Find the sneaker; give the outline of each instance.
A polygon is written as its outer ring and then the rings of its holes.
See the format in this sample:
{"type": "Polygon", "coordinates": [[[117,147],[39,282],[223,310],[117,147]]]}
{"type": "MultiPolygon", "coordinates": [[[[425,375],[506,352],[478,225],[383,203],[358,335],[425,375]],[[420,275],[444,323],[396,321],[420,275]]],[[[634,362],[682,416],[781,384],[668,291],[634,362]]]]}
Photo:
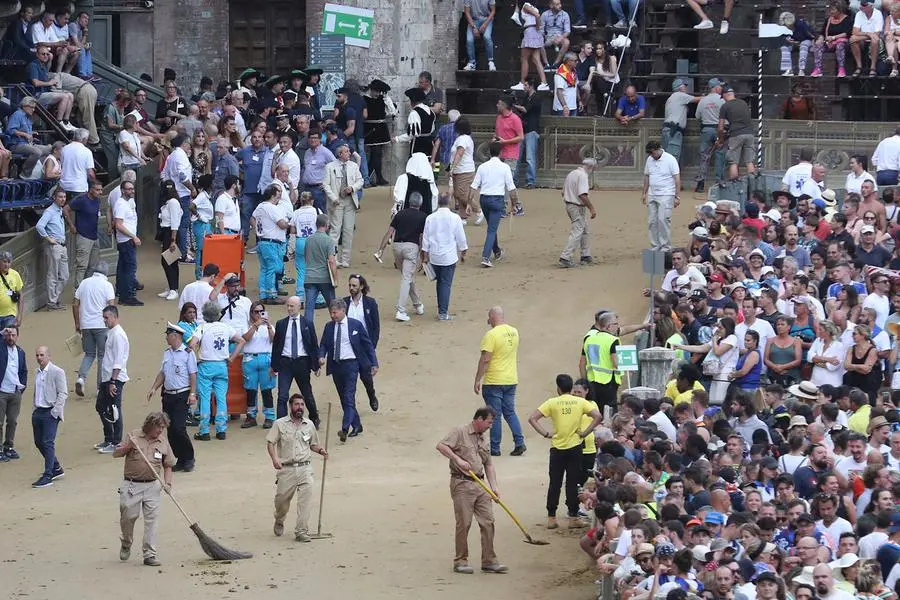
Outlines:
{"type": "Polygon", "coordinates": [[[262,427],[264,430],[271,429],[273,426],[273,420],[269,419],[265,419],[262,427]]]}
{"type": "Polygon", "coordinates": [[[793,77],[793,73],[792,69],[788,69],[784,71],[783,70],[782,75],[784,77],[793,77]]]}
{"type": "Polygon", "coordinates": [[[252,417],[248,415],[240,427],[241,429],[245,429],[249,428],[256,427],[258,424],[255,417],[252,417]]]}
{"type": "Polygon", "coordinates": [[[482,572],[496,574],[502,574],[508,572],[508,567],[504,565],[500,564],[494,564],[490,565],[483,565],[481,568],[482,572]]]}
{"type": "Polygon", "coordinates": [[[143,561],[144,566],[149,566],[156,567],[161,566],[161,563],[157,557],[146,557],[143,561]]]}
{"type": "Polygon", "coordinates": [[[246,252],[248,254],[257,254],[258,252],[258,248],[257,246],[253,246],[253,247],[247,249],[246,252]]]}
{"type": "Polygon", "coordinates": [[[798,69],[798,73],[797,76],[800,77],[806,77],[806,74],[804,69],[798,69]]]}
{"type": "Polygon", "coordinates": [[[297,542],[306,543],[311,542],[311,540],[310,536],[306,533],[300,533],[295,535],[295,541],[297,542]]]}
{"type": "Polygon", "coordinates": [[[211,437],[209,433],[200,433],[198,432],[193,436],[195,440],[200,441],[210,441],[211,437]]]}
{"type": "Polygon", "coordinates": [[[102,454],[111,454],[114,452],[116,445],[111,443],[110,443],[98,449],[98,452],[102,454]]]}
{"type": "Polygon", "coordinates": [[[217,432],[215,435],[216,439],[221,441],[226,439],[226,432],[217,432]]]}
{"type": "Polygon", "coordinates": [[[194,471],[195,467],[195,461],[193,460],[189,460],[191,461],[186,461],[182,466],[181,471],[187,473],[194,471]]]}
{"type": "Polygon", "coordinates": [[[576,28],[585,28],[587,27],[587,23],[586,19],[580,18],[574,23],[575,24],[571,27],[576,28]]]}
{"type": "Polygon", "coordinates": [[[169,290],[167,289],[157,294],[157,297],[165,299],[170,293],[173,290],[169,290]]]}
{"type": "Polygon", "coordinates": [[[481,262],[481,265],[486,268],[490,268],[494,266],[489,258],[483,258],[481,262]]]}
{"type": "Polygon", "coordinates": [[[586,520],[582,519],[577,516],[571,517],[568,517],[567,526],[568,529],[578,529],[588,527],[590,524],[586,520]]]}
{"type": "Polygon", "coordinates": [[[84,397],[84,379],[79,377],[76,381],[75,388],[75,393],[80,397],[84,397]]]}
{"type": "Polygon", "coordinates": [[[425,311],[425,309],[424,304],[420,303],[421,304],[415,304],[414,307],[415,311],[417,315],[424,315],[425,311]]]}
{"type": "Polygon", "coordinates": [[[693,27],[693,29],[698,30],[708,30],[714,28],[714,24],[710,19],[705,19],[693,27]]]}
{"type": "Polygon", "coordinates": [[[694,192],[697,193],[703,193],[705,189],[705,182],[704,180],[700,180],[696,182],[696,184],[694,192]]]}
{"type": "Polygon", "coordinates": [[[545,83],[542,83],[538,86],[537,91],[550,91],[550,89],[549,85],[545,83]]]}
{"type": "Polygon", "coordinates": [[[450,321],[454,319],[454,316],[449,314],[439,314],[438,319],[440,321],[450,321]]]}
{"type": "Polygon", "coordinates": [[[169,301],[173,301],[177,299],[178,299],[179,295],[177,291],[173,290],[166,295],[165,300],[169,301]]]}
{"type": "Polygon", "coordinates": [[[510,456],[520,456],[524,454],[527,449],[527,447],[523,444],[524,445],[517,446],[510,452],[510,456]]]}
{"type": "Polygon", "coordinates": [[[837,72],[837,78],[845,78],[846,76],[846,71],[844,67],[840,67],[837,72]]]}
{"type": "Polygon", "coordinates": [[[510,87],[511,90],[516,91],[524,91],[524,84],[520,81],[519,83],[510,87]]]}
{"type": "Polygon", "coordinates": [[[54,485],[51,477],[46,475],[42,475],[39,479],[32,483],[32,488],[44,488],[54,485]]]}
{"type": "Polygon", "coordinates": [[[515,209],[513,213],[512,212],[513,216],[524,216],[525,212],[524,207],[520,204],[515,206],[515,209]]]}
{"type": "Polygon", "coordinates": [[[463,70],[466,71],[474,71],[476,68],[476,63],[472,61],[470,61],[464,66],[463,70]]]}
{"type": "Polygon", "coordinates": [[[621,29],[627,29],[628,25],[626,21],[622,20],[620,20],[612,26],[614,27],[612,28],[621,29]]]}
{"type": "Polygon", "coordinates": [[[125,561],[129,560],[130,556],[130,547],[123,545],[120,547],[120,551],[119,555],[120,561],[125,561]]]}
{"type": "Polygon", "coordinates": [[[491,452],[491,456],[501,456],[502,454],[499,450],[495,451],[492,450],[491,452]]]}
{"type": "Polygon", "coordinates": [[[0,463],[10,462],[9,461],[9,457],[7,457],[5,453],[0,453],[0,463]]]}
{"type": "Polygon", "coordinates": [[[498,261],[502,260],[505,256],[505,251],[501,248],[499,252],[494,253],[494,261],[498,261]]]}
{"type": "Polygon", "coordinates": [[[483,223],[484,219],[484,215],[483,212],[478,212],[476,215],[475,221],[475,225],[479,225],[483,223]]]}
{"type": "Polygon", "coordinates": [[[136,298],[120,298],[119,304],[127,306],[144,306],[144,303],[136,298]]]}
{"type": "Polygon", "coordinates": [[[730,21],[722,19],[724,20],[721,22],[719,31],[720,35],[725,35],[728,33],[729,29],[729,22],[730,21]]]}
{"type": "Polygon", "coordinates": [[[282,285],[294,285],[296,282],[296,280],[292,278],[285,276],[282,279],[282,285]]]}
{"type": "Polygon", "coordinates": [[[810,73],[810,77],[816,78],[821,77],[823,76],[822,70],[818,68],[814,68],[812,72],[810,73]]]}
{"type": "Polygon", "coordinates": [[[561,258],[560,258],[558,262],[558,266],[561,268],[571,268],[576,267],[576,264],[572,261],[567,259],[561,258]]]}
{"type": "Polygon", "coordinates": [[[280,522],[276,521],[273,527],[273,531],[274,535],[279,537],[283,535],[284,530],[284,526],[283,522],[280,522]]]}
{"type": "Polygon", "coordinates": [[[554,530],[552,529],[557,529],[559,525],[558,524],[557,519],[554,515],[554,517],[548,517],[547,528],[547,529],[554,530]]]}
{"type": "Polygon", "coordinates": [[[179,263],[184,264],[194,264],[195,261],[193,257],[189,256],[179,259],[179,263]]]}
{"type": "Polygon", "coordinates": [[[493,71],[492,72],[497,70],[494,61],[492,61],[492,60],[488,62],[488,67],[489,71],[493,71]]]}
{"type": "Polygon", "coordinates": [[[341,442],[346,442],[347,437],[348,433],[346,430],[342,429],[338,431],[338,436],[341,442]]]}
{"type": "Polygon", "coordinates": [[[96,450],[99,450],[107,445],[107,443],[106,441],[102,441],[94,445],[93,444],[93,448],[96,450]]]}
{"type": "Polygon", "coordinates": [[[463,564],[458,565],[454,565],[453,570],[454,573],[465,574],[472,574],[475,572],[471,566],[463,564]]]}
{"type": "Polygon", "coordinates": [[[591,256],[582,256],[580,260],[581,264],[588,265],[593,264],[593,261],[591,256]]]}
{"type": "Polygon", "coordinates": [[[16,460],[20,459],[20,456],[15,449],[10,447],[5,449],[4,451],[0,453],[8,459],[12,460],[16,460]]]}
{"type": "Polygon", "coordinates": [[[395,314],[395,319],[398,321],[402,322],[406,322],[410,320],[410,318],[407,313],[399,311],[398,310],[395,314]]]}

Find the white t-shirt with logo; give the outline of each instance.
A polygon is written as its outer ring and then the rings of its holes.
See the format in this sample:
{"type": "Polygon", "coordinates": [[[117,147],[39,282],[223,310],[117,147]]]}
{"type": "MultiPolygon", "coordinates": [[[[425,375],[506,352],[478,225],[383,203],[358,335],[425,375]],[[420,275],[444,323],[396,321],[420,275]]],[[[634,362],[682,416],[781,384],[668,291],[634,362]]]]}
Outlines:
{"type": "Polygon", "coordinates": [[[316,221],[319,211],[313,206],[309,205],[303,206],[294,211],[291,218],[291,225],[295,228],[297,238],[307,238],[316,232],[316,221]]]}
{"type": "Polygon", "coordinates": [[[782,184],[786,187],[788,192],[794,197],[798,197],[802,194],[801,190],[805,181],[811,177],[812,164],[804,162],[788,168],[782,180],[782,184]]]}
{"type": "Polygon", "coordinates": [[[266,201],[260,204],[254,211],[252,215],[256,223],[256,234],[260,238],[284,242],[286,230],[282,229],[278,226],[278,221],[285,220],[284,211],[276,205],[266,201]]]}
{"type": "Polygon", "coordinates": [[[221,322],[213,322],[200,325],[194,332],[193,337],[199,340],[199,359],[202,361],[225,361],[230,357],[229,344],[230,340],[235,332],[229,325],[221,322]]]}

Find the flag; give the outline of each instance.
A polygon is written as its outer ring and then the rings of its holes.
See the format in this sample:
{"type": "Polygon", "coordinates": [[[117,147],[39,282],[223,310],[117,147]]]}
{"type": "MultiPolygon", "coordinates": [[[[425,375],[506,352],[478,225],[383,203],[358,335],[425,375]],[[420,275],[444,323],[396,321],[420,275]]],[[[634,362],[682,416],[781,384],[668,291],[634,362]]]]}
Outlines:
{"type": "Polygon", "coordinates": [[[759,32],[760,46],[765,49],[773,49],[786,45],[788,37],[792,36],[792,31],[786,27],[776,24],[767,24],[760,22],[759,27],[759,32]]]}

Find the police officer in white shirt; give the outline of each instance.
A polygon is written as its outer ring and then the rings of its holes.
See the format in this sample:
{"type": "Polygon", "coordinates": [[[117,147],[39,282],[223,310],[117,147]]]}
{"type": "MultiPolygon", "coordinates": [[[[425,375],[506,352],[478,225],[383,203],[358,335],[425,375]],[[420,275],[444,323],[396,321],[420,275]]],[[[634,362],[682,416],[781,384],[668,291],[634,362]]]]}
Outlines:
{"type": "Polygon", "coordinates": [[[104,441],[94,446],[102,454],[112,454],[116,446],[122,442],[123,430],[122,396],[125,383],[129,381],[127,370],[130,348],[128,336],[119,323],[119,312],[115,305],[105,307],[102,314],[104,323],[108,329],[104,353],[101,363],[101,384],[98,391],[96,409],[101,419],[103,429],[104,441]]]}
{"type": "Polygon", "coordinates": [[[286,210],[278,205],[282,194],[282,184],[278,182],[271,185],[265,189],[263,196],[264,201],[255,209],[251,218],[251,226],[256,231],[258,254],[260,265],[259,288],[260,298],[264,304],[282,304],[285,302],[279,298],[276,279],[279,271],[283,270],[286,238],[286,234],[290,226],[290,220],[286,216],[286,210]]]}
{"type": "Polygon", "coordinates": [[[238,177],[231,175],[227,175],[224,180],[225,191],[222,192],[215,201],[215,216],[216,224],[214,230],[218,233],[239,234],[241,231],[240,208],[238,202],[240,194],[238,177]]]}
{"type": "Polygon", "coordinates": [[[673,209],[679,206],[681,185],[679,164],[674,156],[664,151],[658,141],[650,141],[646,145],[647,160],[645,164],[642,197],[642,203],[649,208],[649,230],[651,249],[666,251],[671,250],[671,214],[673,209]]]}

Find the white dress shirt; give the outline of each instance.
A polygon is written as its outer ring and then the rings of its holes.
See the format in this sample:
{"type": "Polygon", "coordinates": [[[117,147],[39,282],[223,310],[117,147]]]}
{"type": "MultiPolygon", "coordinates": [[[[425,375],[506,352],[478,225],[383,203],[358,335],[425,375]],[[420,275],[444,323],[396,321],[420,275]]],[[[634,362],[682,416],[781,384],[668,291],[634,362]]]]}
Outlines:
{"type": "Polygon", "coordinates": [[[367,330],[365,320],[365,313],[364,309],[363,296],[361,295],[358,302],[356,302],[351,298],[347,308],[347,317],[358,320],[362,324],[363,328],[367,330]]]}
{"type": "Polygon", "coordinates": [[[181,294],[179,301],[179,311],[188,302],[193,303],[197,309],[196,322],[201,324],[205,321],[202,316],[202,308],[205,303],[210,301],[210,294],[214,289],[206,280],[198,280],[185,286],[181,294]]]}
{"type": "Polygon", "coordinates": [[[184,150],[179,147],[174,150],[168,157],[161,173],[161,179],[164,181],[172,181],[175,185],[176,192],[181,197],[190,195],[190,189],[182,182],[191,180],[192,176],[192,168],[188,157],[184,150]]]}
{"type": "Polygon", "coordinates": [[[894,135],[880,141],[875,150],[871,158],[872,164],[876,165],[878,171],[885,170],[900,170],[900,136],[894,135]]]}
{"type": "Polygon", "coordinates": [[[292,346],[293,338],[292,325],[296,323],[297,334],[299,339],[297,341],[297,357],[307,356],[303,343],[301,329],[301,325],[299,322],[300,315],[288,318],[283,350],[281,354],[282,357],[292,358],[292,346]]]}
{"type": "Polygon", "coordinates": [[[506,192],[511,191],[516,189],[514,184],[510,167],[499,159],[499,157],[493,157],[486,162],[481,164],[476,170],[475,177],[471,185],[472,189],[479,190],[481,195],[503,196],[506,192]]]}
{"type": "Polygon", "coordinates": [[[426,218],[423,235],[422,250],[427,253],[431,264],[438,266],[449,266],[455,264],[458,260],[458,251],[468,250],[465,232],[461,219],[457,214],[452,212],[446,207],[441,207],[426,218]]]}
{"type": "Polygon", "coordinates": [[[36,370],[35,379],[34,406],[37,408],[53,408],[55,399],[47,399],[45,393],[45,384],[47,375],[47,371],[50,363],[43,369],[39,368],[36,370]]]}
{"type": "Polygon", "coordinates": [[[116,380],[123,383],[129,381],[129,379],[126,368],[130,349],[129,340],[124,330],[121,325],[117,324],[114,328],[109,329],[105,346],[105,352],[101,366],[101,378],[103,382],[108,382],[112,380],[113,371],[119,368],[119,373],[116,380]]]}
{"type": "Polygon", "coordinates": [[[295,188],[299,187],[302,169],[300,160],[294,149],[290,149],[285,153],[280,153],[280,149],[276,151],[277,155],[273,159],[273,172],[279,166],[285,163],[289,168],[289,179],[295,188]]]}
{"type": "Polygon", "coordinates": [[[7,344],[6,348],[8,353],[6,370],[0,383],[0,392],[7,393],[12,393],[23,390],[25,386],[22,386],[18,376],[19,363],[18,348],[16,345],[10,346],[7,344]]]}
{"type": "Polygon", "coordinates": [[[340,344],[340,360],[355,359],[356,357],[350,342],[349,322],[347,316],[345,315],[344,319],[338,323],[335,323],[334,333],[335,337],[334,342],[334,348],[337,348],[340,344]],[[338,325],[340,325],[340,339],[338,339],[338,334],[339,330],[338,325]]]}

